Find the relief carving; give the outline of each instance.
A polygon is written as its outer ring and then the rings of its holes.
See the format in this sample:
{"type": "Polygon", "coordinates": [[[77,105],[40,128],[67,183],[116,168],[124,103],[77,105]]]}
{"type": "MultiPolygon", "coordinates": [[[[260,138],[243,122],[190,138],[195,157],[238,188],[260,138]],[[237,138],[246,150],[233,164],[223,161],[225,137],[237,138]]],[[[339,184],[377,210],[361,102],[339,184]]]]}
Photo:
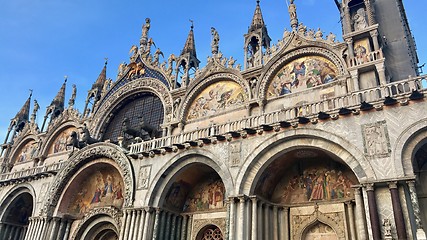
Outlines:
{"type": "Polygon", "coordinates": [[[391,151],[390,143],[387,128],[385,121],[375,123],[362,125],[362,130],[364,145],[365,154],[372,157],[385,157],[390,155],[391,151]]]}

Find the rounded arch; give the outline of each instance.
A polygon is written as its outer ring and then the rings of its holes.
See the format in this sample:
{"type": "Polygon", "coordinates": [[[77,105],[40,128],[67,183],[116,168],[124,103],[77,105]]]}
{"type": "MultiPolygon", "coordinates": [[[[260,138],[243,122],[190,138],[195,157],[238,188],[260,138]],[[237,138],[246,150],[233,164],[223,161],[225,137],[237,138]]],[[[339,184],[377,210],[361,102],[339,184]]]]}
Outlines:
{"type": "Polygon", "coordinates": [[[119,171],[123,178],[124,184],[124,207],[128,207],[132,206],[134,198],[134,185],[135,181],[134,172],[131,162],[123,152],[121,148],[115,145],[106,143],[95,143],[97,144],[90,145],[82,149],[70,158],[67,164],[56,176],[48,192],[46,200],[41,213],[43,215],[52,216],[54,210],[57,206],[61,195],[66,186],[69,181],[80,168],[93,159],[104,157],[112,160],[120,167],[119,171]]]}
{"type": "Polygon", "coordinates": [[[31,134],[24,137],[14,146],[16,146],[11,153],[10,157],[11,155],[12,164],[14,164],[22,162],[27,162],[37,155],[37,149],[39,145],[40,141],[35,135],[31,134]]]}
{"type": "Polygon", "coordinates": [[[45,157],[49,155],[49,151],[51,147],[60,135],[69,129],[78,129],[82,127],[82,126],[78,121],[74,120],[70,120],[65,122],[60,123],[57,127],[52,128],[51,127],[52,131],[49,131],[46,137],[41,146],[40,152],[41,156],[45,156],[45,157]]]}
{"type": "Polygon", "coordinates": [[[245,95],[246,102],[251,97],[251,93],[249,84],[242,77],[230,72],[225,72],[223,73],[217,73],[210,76],[204,79],[200,79],[200,82],[194,85],[194,86],[184,98],[182,103],[182,107],[180,113],[178,117],[181,121],[186,122],[186,117],[189,111],[189,109],[193,102],[200,93],[209,86],[217,82],[226,81],[231,81],[237,83],[242,89],[245,95]]]}
{"type": "Polygon", "coordinates": [[[36,198],[35,190],[34,190],[33,186],[27,183],[23,183],[23,184],[18,185],[9,190],[0,201],[0,210],[1,208],[0,215],[0,221],[3,221],[6,212],[11,203],[13,203],[21,194],[26,193],[27,193],[32,196],[33,203],[32,201],[33,208],[31,214],[32,217],[35,214],[36,198]]]}
{"type": "Polygon", "coordinates": [[[261,144],[246,158],[237,178],[235,191],[241,194],[253,195],[256,185],[261,175],[271,162],[275,160],[278,156],[297,148],[315,148],[329,153],[343,161],[353,172],[356,176],[359,182],[377,179],[374,170],[361,151],[341,137],[325,131],[316,129],[299,128],[292,131],[281,132],[273,135],[261,144]]]}
{"type": "Polygon", "coordinates": [[[259,99],[267,99],[267,92],[270,85],[273,79],[283,66],[292,61],[301,57],[312,56],[317,56],[322,57],[332,62],[336,66],[338,71],[337,74],[339,76],[346,76],[346,65],[342,58],[335,51],[331,50],[325,46],[310,45],[295,49],[289,50],[280,54],[279,54],[273,59],[269,61],[265,68],[266,70],[261,74],[259,88],[259,99]]]}
{"type": "Polygon", "coordinates": [[[122,215],[121,211],[113,207],[109,207],[107,208],[98,208],[94,209],[87,213],[77,226],[71,239],[104,239],[106,240],[110,238],[105,238],[99,237],[108,235],[109,233],[118,237],[121,224],[121,219],[122,215]]]}
{"type": "Polygon", "coordinates": [[[418,121],[407,127],[398,137],[394,146],[392,159],[394,163],[398,176],[413,176],[414,172],[412,158],[413,160],[413,155],[420,146],[421,142],[427,138],[427,118],[418,121]]]}
{"type": "Polygon", "coordinates": [[[201,229],[199,226],[199,229],[195,229],[195,231],[197,234],[195,239],[198,240],[209,240],[207,239],[216,240],[220,240],[224,239],[224,233],[223,235],[224,230],[220,227],[213,224],[208,224],[206,225],[201,227],[201,229]]]}
{"type": "Polygon", "coordinates": [[[94,119],[90,124],[90,128],[92,131],[94,136],[100,137],[102,131],[106,126],[110,120],[112,113],[121,102],[135,94],[145,92],[151,93],[158,97],[161,101],[163,105],[164,111],[164,122],[168,122],[172,119],[173,101],[172,97],[164,83],[154,78],[139,78],[120,87],[113,93],[104,101],[102,103],[96,111],[92,119],[94,119]]]}
{"type": "Polygon", "coordinates": [[[153,181],[148,190],[145,201],[145,205],[158,207],[161,206],[168,189],[172,183],[175,176],[184,168],[195,163],[201,163],[213,169],[220,177],[224,185],[226,194],[230,195],[234,194],[233,181],[230,171],[223,161],[216,161],[213,159],[219,159],[219,156],[217,156],[211,152],[199,149],[197,150],[189,150],[176,155],[175,157],[169,160],[153,179],[153,181]]]}

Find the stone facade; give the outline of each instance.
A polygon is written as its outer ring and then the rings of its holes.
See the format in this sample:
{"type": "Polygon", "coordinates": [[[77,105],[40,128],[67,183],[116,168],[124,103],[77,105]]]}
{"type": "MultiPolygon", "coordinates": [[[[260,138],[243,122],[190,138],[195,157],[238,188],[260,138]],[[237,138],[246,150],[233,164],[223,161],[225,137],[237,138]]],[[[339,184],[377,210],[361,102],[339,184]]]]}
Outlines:
{"type": "MultiPolygon", "coordinates": [[[[427,159],[427,104],[424,99],[427,83],[426,78],[409,66],[404,72],[417,76],[399,80],[387,70],[398,63],[389,63],[383,53],[383,44],[378,37],[383,23],[375,17],[374,9],[382,6],[382,1],[343,1],[337,5],[343,19],[343,42],[337,41],[333,32],[324,37],[321,30],[312,30],[298,22],[295,3],[291,0],[289,7],[291,31],[286,31],[276,45],[271,45],[258,0],[253,19],[245,38],[245,60],[242,70],[232,57],[226,57],[221,54],[219,33],[212,27],[212,53],[205,67],[199,69],[192,26],[181,56],[170,55],[167,62],[159,63],[160,49],[150,49],[153,41],[149,36],[150,18],[145,21],[139,46],[133,46],[129,64],[122,64],[116,80],[106,79],[106,65],[89,92],[83,114],[74,108],[75,95],[70,99],[68,107],[64,107],[64,92],[66,81],[51,105],[40,129],[34,121],[39,106],[36,101],[30,120],[30,97],[12,121],[1,151],[0,200],[0,239],[26,240],[41,239],[126,239],[139,240],[268,239],[277,240],[300,239],[426,239],[424,229],[427,224],[427,188],[422,184],[427,178],[424,170],[427,159]]],[[[399,61],[409,61],[417,52],[402,54],[399,61]]],[[[410,31],[397,30],[403,35],[410,31]]]]}

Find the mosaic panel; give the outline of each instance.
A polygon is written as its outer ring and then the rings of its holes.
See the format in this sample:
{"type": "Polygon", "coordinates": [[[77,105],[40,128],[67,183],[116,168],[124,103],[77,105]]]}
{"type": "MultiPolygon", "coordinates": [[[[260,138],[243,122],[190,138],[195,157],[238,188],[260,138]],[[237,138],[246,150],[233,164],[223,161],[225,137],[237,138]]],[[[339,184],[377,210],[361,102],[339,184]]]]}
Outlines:
{"type": "Polygon", "coordinates": [[[78,132],[77,128],[73,127],[71,127],[64,130],[58,135],[56,137],[49,149],[49,154],[51,154],[63,152],[67,151],[67,143],[70,136],[73,131],[78,132]]]}
{"type": "Polygon", "coordinates": [[[278,72],[269,85],[267,96],[270,97],[275,97],[299,91],[332,82],[336,79],[338,70],[334,64],[326,58],[318,56],[308,56],[296,59],[287,64],[281,69],[278,72]]]}
{"type": "Polygon", "coordinates": [[[37,143],[34,141],[36,140],[31,140],[28,142],[21,148],[16,156],[17,156],[16,163],[20,163],[30,161],[36,152],[37,150],[37,143]]]}

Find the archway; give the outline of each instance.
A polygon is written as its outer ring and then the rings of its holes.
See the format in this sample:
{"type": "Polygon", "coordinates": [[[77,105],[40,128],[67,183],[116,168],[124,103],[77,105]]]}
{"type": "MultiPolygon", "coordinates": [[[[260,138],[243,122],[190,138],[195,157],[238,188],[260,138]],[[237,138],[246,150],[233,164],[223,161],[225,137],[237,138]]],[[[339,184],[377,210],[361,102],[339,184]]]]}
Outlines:
{"type": "Polygon", "coordinates": [[[417,194],[420,207],[422,225],[424,226],[424,229],[426,229],[427,223],[427,186],[424,184],[427,180],[427,139],[422,140],[415,149],[412,156],[412,160],[414,172],[418,180],[417,183],[417,194]]]}
{"type": "Polygon", "coordinates": [[[90,240],[94,239],[99,240],[119,240],[119,231],[118,226],[114,219],[110,216],[102,213],[101,214],[93,216],[78,227],[77,232],[73,238],[73,239],[90,240]]]}
{"type": "Polygon", "coordinates": [[[337,235],[333,229],[329,226],[321,222],[316,222],[316,223],[311,226],[312,227],[307,228],[303,234],[303,240],[337,240],[339,239],[337,235]]]}
{"type": "Polygon", "coordinates": [[[197,235],[196,240],[222,240],[224,239],[223,234],[218,226],[212,225],[208,225],[201,229],[197,235]]]}
{"type": "Polygon", "coordinates": [[[12,240],[17,240],[23,238],[25,235],[26,230],[29,224],[29,219],[32,214],[33,210],[34,204],[33,196],[29,189],[25,188],[19,188],[6,195],[7,197],[3,202],[1,206],[1,210],[0,239],[4,239],[4,237],[8,237],[12,240]]]}

